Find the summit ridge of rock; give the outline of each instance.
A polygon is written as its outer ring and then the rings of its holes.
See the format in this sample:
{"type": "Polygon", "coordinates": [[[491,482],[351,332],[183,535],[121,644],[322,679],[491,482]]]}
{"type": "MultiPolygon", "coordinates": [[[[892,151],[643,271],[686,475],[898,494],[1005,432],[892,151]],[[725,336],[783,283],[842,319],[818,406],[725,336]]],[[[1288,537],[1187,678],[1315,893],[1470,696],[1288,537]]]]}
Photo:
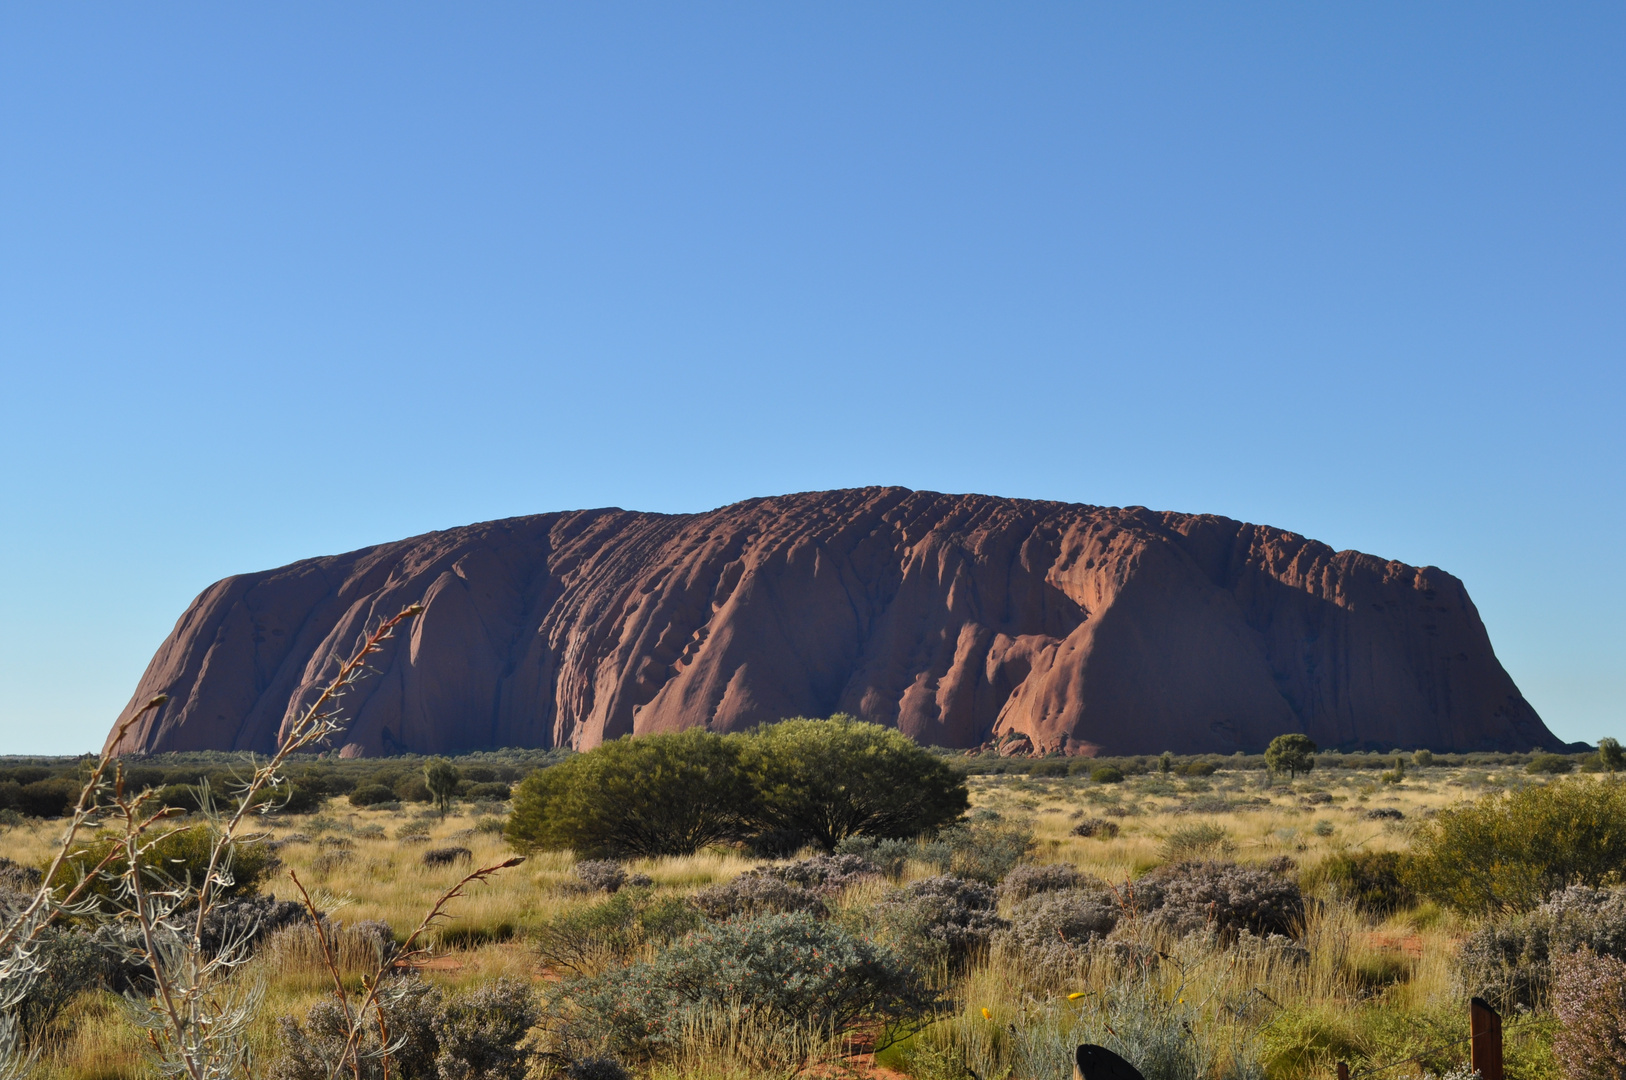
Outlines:
{"type": "Polygon", "coordinates": [[[1255,751],[1279,733],[1302,731],[1324,747],[1530,750],[1561,747],[1498,662],[1464,584],[1446,572],[1334,549],[1291,532],[1220,517],[881,487],[755,498],[705,513],[670,515],[604,509],[542,514],[475,524],[221,580],[193,601],[159,649],[108,739],[107,751],[269,750],[367,625],[421,599],[426,611],[375,660],[382,674],[359,683],[345,700],[345,754],[450,753],[505,746],[594,746],[613,737],[700,727],[727,733],[788,716],[845,713],[896,727],[922,742],[960,748],[1024,738],[1037,750],[1072,754],[1255,751]],[[112,733],[138,706],[162,692],[170,701],[135,722],[115,747],[112,733]]]}

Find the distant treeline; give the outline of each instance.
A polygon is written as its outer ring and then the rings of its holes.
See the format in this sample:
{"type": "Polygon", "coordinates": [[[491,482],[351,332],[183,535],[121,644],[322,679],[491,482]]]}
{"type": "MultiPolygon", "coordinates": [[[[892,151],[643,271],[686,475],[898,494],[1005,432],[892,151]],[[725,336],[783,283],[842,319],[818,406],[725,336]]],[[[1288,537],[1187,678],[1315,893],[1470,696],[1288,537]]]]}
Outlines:
{"type": "MultiPolygon", "coordinates": [[[[1528,753],[1500,752],[1440,753],[1398,749],[1387,752],[1322,752],[1314,755],[1318,769],[1391,770],[1397,757],[1404,759],[1406,767],[1477,768],[1527,767],[1534,761],[1560,758],[1570,762],[1572,771],[1601,771],[1596,750],[1563,754],[1534,750],[1528,753]]],[[[1113,766],[1126,776],[1160,772],[1160,755],[1080,757],[1002,757],[994,753],[963,755],[955,751],[940,751],[968,775],[1016,774],[1038,777],[1087,777],[1103,766],[1113,766]]],[[[1179,775],[1209,775],[1220,770],[1267,770],[1264,754],[1238,754],[1172,755],[1170,772],[1179,775]]]]}
{"type": "MultiPolygon", "coordinates": [[[[350,796],[367,789],[359,803],[428,802],[431,797],[424,775],[425,756],[414,755],[388,758],[347,760],[315,755],[295,759],[284,772],[290,783],[268,796],[295,812],[312,809],[326,797],[350,796]]],[[[123,773],[126,790],[155,789],[164,804],[195,810],[204,784],[213,795],[229,797],[252,770],[252,756],[246,753],[192,752],[125,759],[123,773]]],[[[33,817],[56,817],[64,813],[76,798],[96,757],[88,755],[70,758],[0,757],[0,812],[33,817]]],[[[473,753],[452,759],[461,778],[459,796],[505,800],[510,787],[530,773],[571,756],[569,751],[516,749],[473,753]]]]}
{"type": "MultiPolygon", "coordinates": [[[[314,755],[295,759],[286,772],[291,784],[274,796],[294,812],[315,807],[324,797],[347,796],[359,805],[431,800],[422,769],[429,758],[422,755],[353,759],[314,755]]],[[[1220,770],[1266,770],[1264,754],[1171,755],[1167,766],[1155,755],[1096,757],[1003,757],[993,753],[969,755],[951,749],[931,748],[948,766],[966,775],[1019,775],[1040,778],[1087,778],[1106,765],[1129,777],[1165,771],[1180,776],[1205,776],[1220,770]]],[[[239,778],[248,776],[253,758],[249,753],[187,752],[125,759],[126,787],[157,789],[166,803],[195,810],[198,791],[205,782],[214,794],[230,794],[239,778]]],[[[59,817],[76,797],[95,759],[94,754],[72,757],[0,756],[0,814],[59,817]]],[[[1317,753],[1317,769],[1390,770],[1399,756],[1408,768],[1433,767],[1489,769],[1540,765],[1543,772],[1596,771],[1601,768],[1596,751],[1569,753],[1435,753],[1396,750],[1389,752],[1317,753]]],[[[568,759],[572,751],[509,748],[451,756],[460,776],[460,797],[506,799],[508,789],[530,773],[568,759]]]]}

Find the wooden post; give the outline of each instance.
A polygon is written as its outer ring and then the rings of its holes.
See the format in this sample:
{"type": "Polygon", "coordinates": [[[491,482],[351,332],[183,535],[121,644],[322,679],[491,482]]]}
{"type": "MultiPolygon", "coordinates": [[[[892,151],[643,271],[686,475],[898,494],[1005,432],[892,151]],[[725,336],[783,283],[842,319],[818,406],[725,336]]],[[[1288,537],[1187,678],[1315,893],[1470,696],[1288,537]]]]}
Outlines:
{"type": "Polygon", "coordinates": [[[1349,1070],[1347,1064],[1341,1061],[1337,1063],[1337,1080],[1349,1080],[1349,1070]]]}
{"type": "Polygon", "coordinates": [[[1479,1073],[1483,1080],[1504,1080],[1502,1027],[1500,1015],[1483,999],[1476,997],[1470,1001],[1470,1055],[1471,1067],[1479,1073]]]}

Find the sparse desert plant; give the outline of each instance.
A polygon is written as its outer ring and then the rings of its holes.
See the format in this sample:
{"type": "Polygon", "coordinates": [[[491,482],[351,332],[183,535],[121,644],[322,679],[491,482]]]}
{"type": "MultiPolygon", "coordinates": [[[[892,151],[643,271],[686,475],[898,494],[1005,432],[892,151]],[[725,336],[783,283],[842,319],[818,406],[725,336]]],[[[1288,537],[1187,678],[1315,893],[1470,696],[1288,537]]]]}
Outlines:
{"type": "Polygon", "coordinates": [[[918,844],[911,840],[884,838],[879,840],[869,836],[850,836],[837,845],[837,855],[849,855],[861,858],[875,866],[884,876],[895,878],[901,874],[907,860],[919,854],[918,844]]]}
{"type": "Polygon", "coordinates": [[[1018,866],[1008,874],[997,890],[998,896],[1007,903],[1019,903],[1032,896],[1042,893],[1079,889],[1087,884],[1104,884],[1093,881],[1069,864],[1042,865],[1025,864],[1018,866]]]}
{"type": "Polygon", "coordinates": [[[579,857],[594,858],[692,854],[706,845],[744,835],[755,814],[756,794],[740,765],[741,741],[693,729],[683,733],[614,740],[552,767],[534,772],[517,786],[505,835],[519,848],[573,849],[579,857]]]}
{"type": "Polygon", "coordinates": [[[452,865],[459,862],[472,863],[472,853],[470,849],[458,845],[426,850],[420,860],[424,866],[435,867],[452,865]]]}
{"type": "Polygon", "coordinates": [[[1550,897],[1531,912],[1513,914],[1484,923],[1464,941],[1457,963],[1457,982],[1466,993],[1477,994],[1506,1007],[1542,1006],[1552,985],[1554,964],[1560,959],[1581,950],[1626,961],[1626,889],[1598,890],[1574,886],[1550,897]]]}
{"type": "Polygon", "coordinates": [[[969,805],[965,782],[945,762],[897,730],[839,715],[826,720],[794,719],[759,727],[742,741],[742,762],[758,793],[756,818],[759,828],[796,835],[831,852],[848,836],[864,835],[880,838],[911,838],[933,832],[964,815],[969,805]]]}
{"type": "Polygon", "coordinates": [[[996,886],[1032,850],[1034,835],[1032,823],[1024,818],[1006,819],[998,814],[979,810],[967,822],[941,830],[936,839],[916,845],[913,857],[936,864],[956,876],[996,886]]]}
{"type": "Polygon", "coordinates": [[[540,1011],[531,990],[524,982],[504,978],[481,984],[451,997],[431,1021],[437,1044],[436,1071],[440,1080],[521,1080],[527,1074],[531,1051],[524,1040],[540,1018],[540,1011]]]}
{"type": "Polygon", "coordinates": [[[1117,897],[1104,886],[1040,892],[1023,899],[1010,910],[1007,928],[993,934],[992,946],[1031,983],[1061,986],[1089,959],[1090,945],[1112,933],[1121,919],[1122,909],[1117,897]]]}
{"type": "Polygon", "coordinates": [[[1543,897],[1573,884],[1596,888],[1617,882],[1626,866],[1626,786],[1582,778],[1535,785],[1505,794],[1489,794],[1474,802],[1447,808],[1421,827],[1415,840],[1414,881],[1419,893],[1465,911],[1486,912],[1507,908],[1527,910],[1539,904],[1543,897]]]}
{"type": "Polygon", "coordinates": [[[1175,864],[1158,868],[1137,883],[1137,893],[1153,909],[1149,923],[1178,936],[1206,930],[1231,938],[1244,929],[1256,935],[1296,935],[1302,927],[1305,911],[1302,893],[1297,883],[1269,871],[1227,862],[1210,861],[1175,864]]]}
{"type": "Polygon", "coordinates": [[[987,884],[951,876],[939,876],[915,882],[886,896],[878,906],[880,914],[900,939],[915,943],[912,952],[933,959],[940,958],[960,965],[987,945],[992,934],[1006,925],[995,912],[995,891],[987,884]]]}
{"type": "Polygon", "coordinates": [[[802,912],[821,918],[828,914],[828,908],[815,892],[803,886],[774,877],[748,872],[726,883],[701,889],[690,897],[690,902],[707,917],[716,920],[775,913],[802,912]]]}
{"type": "Polygon", "coordinates": [[[660,896],[648,889],[623,888],[604,901],[558,915],[536,932],[537,949],[543,964],[574,974],[589,974],[613,964],[626,962],[646,949],[661,946],[702,925],[702,915],[685,897],[660,896]]]}
{"type": "Polygon", "coordinates": [[[735,920],[702,928],[662,950],[653,958],[563,986],[558,1002],[570,1010],[568,1038],[626,1059],[651,1059],[671,1052],[682,1040],[685,1026],[702,1016],[743,1008],[763,1022],[787,1029],[822,1029],[837,1035],[861,1027],[879,1030],[882,1047],[930,1012],[937,1003],[918,974],[891,950],[805,914],[783,914],[735,920]]]}
{"type": "Polygon", "coordinates": [[[818,893],[829,894],[839,892],[855,884],[881,876],[881,867],[860,855],[845,852],[832,855],[823,855],[778,866],[763,867],[757,873],[799,885],[818,893]]]}
{"type": "MultiPolygon", "coordinates": [[[[356,1075],[346,1064],[359,1065],[362,1080],[382,1080],[386,1062],[378,1031],[371,1028],[353,1037],[351,1020],[337,1001],[324,999],[309,1008],[304,1025],[288,1015],[279,1019],[278,1053],[270,1065],[269,1080],[330,1080],[338,1069],[340,1075],[356,1075]]],[[[438,1049],[434,1021],[445,1000],[441,990],[414,977],[393,979],[377,1008],[389,1037],[388,1073],[402,1080],[437,1080],[435,1066],[438,1049]]]]}
{"type": "Polygon", "coordinates": [[[1411,906],[1417,899],[1404,853],[1392,851],[1358,851],[1333,854],[1309,871],[1306,882],[1310,887],[1329,886],[1340,897],[1350,901],[1363,911],[1385,915],[1411,906]]]}
{"type": "Polygon", "coordinates": [[[1165,839],[1162,846],[1164,858],[1173,861],[1186,861],[1202,857],[1216,852],[1227,853],[1235,847],[1228,832],[1223,827],[1206,822],[1177,827],[1165,839]]]}
{"type": "Polygon", "coordinates": [[[1561,1027],[1554,1040],[1554,1054],[1571,1080],[1626,1080],[1626,962],[1612,956],[1600,956],[1585,949],[1561,959],[1553,1004],[1561,1027]]]}
{"type": "Polygon", "coordinates": [[[1082,820],[1075,825],[1071,831],[1072,835],[1088,838],[1111,839],[1115,838],[1119,835],[1121,828],[1117,823],[1100,817],[1093,817],[1082,820]]]}
{"type": "Polygon", "coordinates": [[[573,872],[584,884],[595,891],[615,893],[627,882],[627,873],[623,864],[616,860],[581,860],[574,865],[573,872]]]}
{"type": "Polygon", "coordinates": [[[1626,767],[1626,754],[1619,741],[1611,737],[1600,738],[1598,745],[1598,755],[1599,763],[1606,771],[1613,774],[1626,767]]]}

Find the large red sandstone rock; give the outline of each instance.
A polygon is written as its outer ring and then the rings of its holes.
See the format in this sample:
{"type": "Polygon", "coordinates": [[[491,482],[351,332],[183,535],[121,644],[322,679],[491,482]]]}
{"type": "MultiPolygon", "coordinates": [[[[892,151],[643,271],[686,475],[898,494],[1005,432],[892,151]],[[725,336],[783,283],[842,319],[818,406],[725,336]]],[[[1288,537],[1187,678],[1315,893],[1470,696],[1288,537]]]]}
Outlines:
{"type": "Polygon", "coordinates": [[[274,749],[280,732],[371,622],[422,599],[425,614],[376,661],[382,671],[347,697],[347,754],[444,753],[503,746],[595,746],[609,737],[703,726],[726,733],[792,715],[855,714],[935,744],[964,747],[1019,733],[1040,749],[1089,754],[1256,751],[1277,734],[1302,730],[1323,746],[1522,750],[1559,745],[1495,658],[1483,625],[1461,582],[1447,573],[1333,549],[1288,532],[1212,516],[876,488],[754,499],[704,514],[668,516],[610,509],[538,515],[454,529],[215,583],[191,605],[153,659],[126,712],[160,692],[171,698],[108,750],[274,749]]]}

